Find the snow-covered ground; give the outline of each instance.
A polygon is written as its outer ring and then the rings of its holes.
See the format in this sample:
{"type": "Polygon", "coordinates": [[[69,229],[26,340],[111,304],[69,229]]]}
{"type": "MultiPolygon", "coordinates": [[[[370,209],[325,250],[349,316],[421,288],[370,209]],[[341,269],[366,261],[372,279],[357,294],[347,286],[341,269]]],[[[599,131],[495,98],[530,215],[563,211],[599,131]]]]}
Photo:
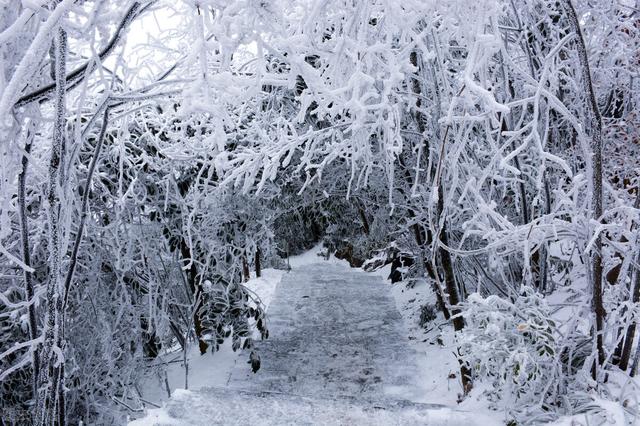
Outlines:
{"type": "MultiPolygon", "coordinates": [[[[491,419],[499,424],[505,424],[509,419],[504,415],[505,410],[492,410],[484,394],[490,384],[476,381],[472,392],[458,403],[462,391],[459,366],[454,353],[455,349],[453,328],[440,314],[424,328],[419,325],[420,311],[421,306],[435,303],[435,295],[426,280],[418,280],[413,287],[408,287],[406,282],[400,282],[390,285],[398,309],[403,317],[411,343],[423,356],[419,358],[422,371],[428,372],[424,399],[431,402],[457,407],[462,410],[474,412],[491,419]]],[[[614,370],[609,373],[609,380],[601,386],[608,399],[600,397],[593,393],[593,404],[594,412],[563,416],[550,425],[556,426],[621,425],[634,425],[640,422],[626,407],[638,407],[640,403],[640,379],[630,377],[624,373],[614,370]]],[[[578,327],[587,332],[590,326],[590,312],[584,309],[590,305],[584,301],[590,297],[582,265],[577,253],[573,253],[572,260],[575,267],[570,271],[572,286],[560,287],[547,297],[553,318],[561,331],[578,327]],[[584,288],[576,287],[576,283],[583,283],[584,288]]],[[[390,272],[390,264],[373,273],[387,278],[390,272]]]]}
{"type": "MultiPolygon", "coordinates": [[[[204,387],[223,387],[227,385],[231,371],[237,362],[245,362],[246,356],[232,350],[231,340],[227,339],[215,354],[209,353],[201,355],[196,344],[189,348],[187,355],[187,363],[189,368],[188,385],[189,390],[198,390],[204,387]]],[[[169,399],[169,392],[173,395],[175,390],[185,390],[185,365],[183,361],[184,356],[180,350],[160,355],[155,362],[162,363],[167,362],[166,375],[166,383],[164,375],[150,374],[140,390],[144,400],[149,402],[153,405],[160,405],[169,399]]],[[[245,284],[250,290],[256,293],[267,308],[267,312],[278,284],[283,276],[287,271],[272,269],[263,269],[261,278],[256,278],[252,271],[253,278],[245,284]]],[[[316,263],[324,259],[319,256],[323,246],[319,243],[316,247],[298,256],[293,256],[289,259],[292,270],[298,269],[310,264],[316,263]]],[[[347,262],[332,257],[329,262],[347,265],[347,262]]]]}
{"type": "MultiPolygon", "coordinates": [[[[448,377],[456,372],[455,361],[447,347],[427,345],[423,347],[411,346],[417,330],[410,326],[411,317],[398,315],[397,305],[408,315],[412,309],[404,309],[401,293],[395,294],[400,286],[391,286],[378,275],[386,273],[367,274],[333,258],[326,262],[319,254],[320,246],[289,261],[293,270],[284,276],[269,309],[271,337],[257,346],[262,358],[262,369],[254,376],[244,362],[237,363],[238,357],[228,370],[212,362],[206,370],[218,369],[223,378],[197,390],[195,386],[189,391],[178,390],[162,409],[149,410],[146,417],[131,424],[137,426],[164,424],[182,425],[217,424],[391,424],[496,425],[501,423],[494,412],[481,412],[470,402],[460,406],[456,401],[460,386],[455,378],[448,377]]],[[[261,297],[270,298],[259,287],[255,289],[261,297]]]]}
{"type": "MultiPolygon", "coordinates": [[[[410,288],[405,281],[392,284],[388,281],[398,310],[402,315],[407,332],[407,337],[410,343],[420,355],[418,359],[420,370],[424,372],[425,388],[421,400],[445,405],[476,414],[474,418],[478,425],[504,424],[503,416],[495,411],[489,409],[482,395],[484,388],[483,384],[478,384],[467,398],[461,398],[463,391],[460,379],[460,368],[455,353],[453,329],[450,323],[440,314],[424,328],[420,326],[420,315],[421,307],[426,304],[435,305],[435,295],[426,280],[417,280],[410,288]]],[[[390,275],[391,266],[388,265],[372,273],[386,278],[390,275]]]]}
{"type": "MultiPolygon", "coordinates": [[[[149,410],[146,417],[130,424],[134,426],[161,425],[250,424],[377,424],[500,425],[509,420],[502,410],[491,410],[484,394],[488,385],[477,381],[472,392],[463,399],[452,326],[440,314],[424,326],[419,321],[422,305],[434,304],[435,298],[428,282],[418,280],[411,288],[404,282],[392,284],[388,280],[390,265],[371,273],[349,268],[347,262],[332,257],[327,261],[320,255],[321,245],[290,259],[291,272],[266,270],[262,279],[253,279],[247,284],[269,306],[276,306],[269,317],[272,338],[258,347],[263,357],[263,368],[254,376],[246,364],[246,354],[233,353],[228,342],[213,356],[200,356],[196,348],[189,355],[190,372],[189,391],[183,390],[184,368],[180,363],[171,364],[168,376],[173,396],[168,402],[162,381],[146,387],[145,397],[153,401],[165,401],[164,408],[149,410]],[[361,363],[371,367],[372,374],[359,375],[361,363]],[[392,310],[384,300],[388,300],[402,316],[394,321],[392,310]],[[349,330],[342,330],[342,323],[349,323],[349,330]],[[389,322],[397,321],[399,325],[388,328],[389,322]],[[278,293],[278,285],[282,280],[284,288],[278,293]],[[371,327],[372,334],[365,336],[371,327]]],[[[568,416],[559,419],[555,424],[561,426],[596,424],[630,424],[621,404],[597,399],[601,414],[568,416]]],[[[637,394],[638,384],[633,379],[618,383],[617,376],[612,375],[609,387],[622,395],[637,394]]],[[[552,302],[557,305],[556,315],[559,320],[573,313],[561,288],[552,302]]]]}
{"type": "Polygon", "coordinates": [[[492,425],[472,412],[462,412],[448,408],[426,409],[419,407],[392,407],[368,406],[346,399],[312,398],[278,394],[255,394],[243,392],[235,392],[232,397],[221,389],[207,389],[201,392],[187,391],[178,391],[169,403],[162,409],[150,410],[146,418],[130,423],[130,426],[166,426],[253,425],[342,425],[346,426],[359,425],[381,426],[392,425],[465,426],[480,425],[492,425]]]}

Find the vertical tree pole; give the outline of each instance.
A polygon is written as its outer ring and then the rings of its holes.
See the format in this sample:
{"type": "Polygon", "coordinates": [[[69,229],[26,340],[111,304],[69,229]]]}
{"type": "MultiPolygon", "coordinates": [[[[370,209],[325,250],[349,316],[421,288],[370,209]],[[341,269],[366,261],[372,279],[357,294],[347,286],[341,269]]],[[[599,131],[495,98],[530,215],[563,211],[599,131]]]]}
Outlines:
{"type": "MultiPolygon", "coordinates": [[[[412,81],[412,90],[415,95],[415,118],[418,131],[422,137],[422,141],[421,152],[427,161],[430,154],[430,147],[425,135],[426,128],[425,124],[426,118],[422,110],[422,102],[421,97],[423,96],[422,89],[419,79],[419,71],[422,65],[422,61],[419,63],[417,51],[413,51],[410,55],[410,64],[416,68],[412,81]]],[[[450,313],[444,298],[443,291],[438,280],[434,274],[438,274],[424,256],[423,259],[423,266],[431,278],[432,288],[436,296],[437,302],[446,320],[450,320],[450,313]]],[[[417,245],[421,250],[425,250],[425,238],[427,243],[432,243],[433,239],[430,232],[423,232],[417,223],[411,225],[417,245]]],[[[408,211],[410,218],[414,219],[415,213],[410,208],[408,211]]],[[[419,167],[416,167],[416,182],[420,172],[419,167]]],[[[438,87],[437,81],[434,78],[434,84],[438,87]]],[[[419,156],[418,161],[423,161],[419,156]]]]}
{"type": "MultiPolygon", "coordinates": [[[[564,5],[571,25],[576,35],[577,40],[577,51],[580,63],[583,85],[588,98],[588,104],[591,114],[586,131],[590,131],[592,139],[591,145],[592,151],[591,165],[592,169],[592,218],[599,221],[603,212],[602,165],[602,118],[597,103],[593,87],[585,43],[576,12],[570,0],[564,0],[564,5]]],[[[605,360],[603,341],[603,326],[606,313],[603,305],[602,292],[602,277],[603,273],[602,256],[602,238],[600,234],[596,238],[594,247],[592,276],[593,284],[592,306],[595,314],[595,329],[597,352],[597,360],[594,364],[592,371],[593,379],[597,378],[597,367],[602,365],[605,360]]]]}
{"type": "Polygon", "coordinates": [[[49,227],[49,239],[48,243],[50,268],[46,292],[46,313],[44,327],[44,342],[41,356],[39,386],[36,410],[36,425],[41,426],[58,423],[65,424],[64,396],[63,390],[64,359],[62,355],[62,331],[61,316],[63,287],[61,277],[61,262],[59,226],[61,182],[65,147],[65,119],[67,34],[65,30],[60,26],[55,37],[55,111],[47,196],[49,227]]]}
{"type": "Polygon", "coordinates": [[[247,258],[247,250],[245,249],[244,253],[241,257],[242,269],[242,281],[247,283],[250,279],[250,271],[249,264],[247,258]]]}
{"type": "MultiPolygon", "coordinates": [[[[25,145],[24,149],[25,153],[22,158],[22,169],[18,181],[18,200],[21,229],[22,250],[23,262],[27,267],[31,267],[30,248],[28,225],[28,219],[26,211],[26,197],[25,190],[29,159],[28,157],[31,151],[33,134],[30,128],[27,133],[25,145]]],[[[35,305],[33,300],[34,296],[34,288],[33,284],[32,273],[25,269],[24,272],[24,279],[26,299],[29,301],[28,312],[29,335],[31,340],[35,340],[38,334],[35,305]]],[[[39,369],[39,347],[35,346],[32,356],[32,368],[33,386],[34,398],[37,393],[39,369]]]]}
{"type": "Polygon", "coordinates": [[[254,261],[255,265],[256,276],[257,278],[261,277],[261,252],[260,247],[256,248],[254,261]]]}
{"type": "MultiPolygon", "coordinates": [[[[440,154],[432,191],[438,190],[435,216],[438,223],[442,223],[442,226],[436,230],[434,237],[434,243],[433,253],[439,253],[445,280],[445,286],[448,296],[450,307],[450,313],[455,332],[460,332],[464,327],[464,319],[458,306],[460,302],[460,297],[453,267],[453,260],[448,250],[449,243],[447,229],[447,219],[445,215],[444,196],[444,187],[441,181],[441,172],[442,162],[445,155],[445,146],[451,125],[449,124],[446,129],[441,141],[440,154]]],[[[460,370],[464,396],[471,391],[473,385],[470,368],[460,360],[460,370]]],[[[465,87],[464,84],[458,93],[459,97],[465,87]]]]}
{"type": "MultiPolygon", "coordinates": [[[[627,329],[624,340],[624,345],[621,351],[621,355],[619,364],[619,368],[623,371],[627,370],[630,359],[633,344],[635,336],[636,327],[636,323],[634,320],[627,329]]],[[[633,279],[632,286],[633,284],[632,300],[633,304],[637,304],[640,300],[640,271],[636,269],[633,275],[633,279]]],[[[636,256],[636,262],[640,261],[640,252],[636,256]]]]}
{"type": "MultiPolygon", "coordinates": [[[[463,331],[464,326],[464,321],[459,307],[460,299],[453,266],[453,261],[451,255],[446,247],[449,245],[447,230],[447,221],[444,217],[443,225],[437,238],[442,244],[439,248],[442,266],[444,273],[446,289],[449,297],[450,308],[450,312],[455,332],[463,331]]],[[[464,395],[467,395],[471,390],[473,386],[471,375],[471,371],[465,363],[460,362],[460,372],[464,395]]],[[[438,188],[439,194],[437,205],[437,215],[438,221],[444,213],[443,188],[441,183],[438,188]]]]}

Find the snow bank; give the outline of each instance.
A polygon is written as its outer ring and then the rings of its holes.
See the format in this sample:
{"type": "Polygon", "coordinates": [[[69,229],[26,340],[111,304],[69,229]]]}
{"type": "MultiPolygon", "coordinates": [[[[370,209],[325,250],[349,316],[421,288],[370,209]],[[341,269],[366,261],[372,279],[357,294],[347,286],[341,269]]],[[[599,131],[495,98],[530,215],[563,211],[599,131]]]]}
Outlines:
{"type": "Polygon", "coordinates": [[[262,276],[259,278],[252,278],[244,285],[258,295],[260,299],[267,309],[271,302],[276,289],[285,271],[272,269],[266,269],[262,271],[262,276]]]}
{"type": "MultiPolygon", "coordinates": [[[[413,287],[407,287],[407,282],[390,283],[392,294],[396,302],[397,309],[402,315],[407,332],[407,337],[410,343],[419,354],[418,362],[424,384],[425,393],[416,402],[441,404],[456,408],[462,411],[474,413],[473,421],[468,424],[481,425],[504,425],[502,414],[488,408],[486,400],[482,397],[483,389],[482,384],[477,384],[471,394],[458,403],[462,390],[459,364],[455,355],[454,332],[452,325],[438,312],[436,319],[428,323],[425,329],[419,323],[421,307],[427,304],[434,305],[436,299],[431,287],[426,280],[418,280],[413,287]]],[[[390,272],[390,264],[373,273],[386,278],[390,272]]]]}

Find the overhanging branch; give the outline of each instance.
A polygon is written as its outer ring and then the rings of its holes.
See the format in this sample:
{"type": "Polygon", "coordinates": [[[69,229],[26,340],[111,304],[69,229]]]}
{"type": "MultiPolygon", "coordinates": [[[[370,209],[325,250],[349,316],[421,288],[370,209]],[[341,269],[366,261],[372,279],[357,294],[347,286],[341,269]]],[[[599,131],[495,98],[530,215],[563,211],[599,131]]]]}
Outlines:
{"type": "MultiPolygon", "coordinates": [[[[120,22],[114,34],[105,47],[99,52],[98,56],[102,61],[111,53],[118,44],[127,28],[133,20],[146,10],[154,1],[148,2],[144,7],[140,1],[136,1],[129,8],[120,22]]],[[[14,109],[36,101],[47,100],[55,88],[55,82],[51,83],[23,96],[14,104],[14,109]]],[[[88,60],[87,62],[67,75],[66,77],[67,91],[76,86],[84,77],[87,72],[92,72],[95,66],[92,60],[88,60]]]]}

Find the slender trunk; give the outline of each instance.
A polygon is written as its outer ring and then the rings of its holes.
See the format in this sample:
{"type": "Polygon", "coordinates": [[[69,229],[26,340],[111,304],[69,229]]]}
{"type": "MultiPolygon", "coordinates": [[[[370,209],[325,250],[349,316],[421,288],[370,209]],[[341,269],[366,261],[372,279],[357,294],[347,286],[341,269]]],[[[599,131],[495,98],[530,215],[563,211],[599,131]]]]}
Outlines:
{"type": "Polygon", "coordinates": [[[61,260],[59,234],[60,201],[62,180],[62,173],[65,144],[65,109],[66,87],[65,83],[66,67],[67,37],[65,30],[59,27],[56,37],[55,74],[56,87],[55,116],[49,173],[48,191],[49,241],[50,268],[46,294],[46,311],[43,348],[41,354],[39,385],[35,419],[38,426],[51,424],[58,422],[65,425],[64,412],[64,400],[63,391],[64,358],[60,358],[58,354],[63,352],[61,313],[62,303],[61,260]]]}
{"type": "MultiPolygon", "coordinates": [[[[438,249],[440,256],[445,278],[445,283],[449,298],[450,309],[454,330],[459,333],[464,327],[464,320],[458,306],[460,299],[455,277],[451,255],[446,248],[449,244],[447,230],[446,218],[441,229],[438,237],[442,245],[438,249]]],[[[460,368],[463,391],[465,395],[469,393],[473,385],[471,378],[471,371],[465,363],[460,362],[460,368]]],[[[444,212],[443,189],[441,184],[439,190],[439,196],[437,204],[437,218],[439,219],[444,212]]]]}
{"type": "MultiPolygon", "coordinates": [[[[421,256],[425,270],[432,282],[432,289],[436,297],[437,305],[442,312],[445,319],[449,321],[451,315],[445,301],[442,289],[436,276],[437,272],[433,268],[430,262],[423,256],[421,256]]],[[[417,244],[424,253],[425,237],[430,245],[432,241],[431,234],[423,235],[418,224],[414,224],[412,228],[414,232],[414,237],[417,244]]],[[[410,217],[413,217],[413,213],[410,209],[410,217]]]]}
{"type": "Polygon", "coordinates": [[[630,377],[634,377],[637,371],[638,365],[640,361],[640,345],[637,345],[635,355],[634,354],[634,359],[630,373],[630,377]]]}
{"type": "Polygon", "coordinates": [[[370,227],[369,222],[366,216],[366,214],[360,203],[358,201],[358,208],[359,214],[361,218],[363,229],[366,235],[369,235],[370,231],[370,227]]]}
{"type": "Polygon", "coordinates": [[[256,277],[261,277],[261,252],[260,248],[257,248],[255,252],[254,262],[255,264],[256,277]]]}
{"type": "MultiPolygon", "coordinates": [[[[415,119],[418,132],[422,135],[422,145],[420,152],[425,156],[424,161],[427,162],[430,154],[430,145],[424,134],[426,129],[426,118],[421,110],[422,102],[421,98],[422,94],[422,88],[419,79],[418,73],[421,68],[418,62],[418,53],[415,51],[410,54],[410,62],[417,70],[412,80],[412,92],[416,95],[415,102],[415,119]]],[[[438,271],[434,271],[429,263],[423,255],[423,263],[426,271],[431,279],[433,290],[436,296],[437,304],[440,308],[445,318],[449,320],[451,316],[444,299],[442,289],[435,275],[438,271]]],[[[412,226],[416,242],[420,249],[424,251],[425,238],[428,242],[432,242],[431,235],[424,235],[417,223],[412,226]]],[[[416,168],[416,182],[419,177],[419,165],[416,168]]],[[[413,220],[415,213],[410,208],[409,215],[413,220]]],[[[419,157],[418,161],[424,160],[419,157]]]]}
{"type": "Polygon", "coordinates": [[[109,108],[106,107],[103,116],[103,121],[90,164],[82,196],[82,200],[80,216],[80,221],[76,235],[68,269],[65,280],[64,287],[64,306],[66,307],[71,284],[74,274],[80,245],[82,241],[84,227],[86,222],[88,201],[91,181],[99,158],[102,145],[105,137],[108,120],[109,108]]]}
{"type": "MultiPolygon", "coordinates": [[[[627,370],[632,350],[633,342],[635,337],[636,325],[635,321],[628,326],[624,340],[624,345],[620,353],[619,368],[623,371],[627,370]]],[[[635,306],[640,301],[640,271],[636,269],[634,273],[632,301],[635,306]]],[[[636,257],[636,263],[640,261],[640,251],[636,257]]]]}
{"type": "Polygon", "coordinates": [[[189,366],[187,354],[187,349],[185,345],[183,348],[183,363],[185,367],[184,382],[184,389],[188,390],[189,388],[189,380],[188,382],[189,374],[189,366]]]}
{"type": "MultiPolygon", "coordinates": [[[[464,327],[464,320],[458,306],[460,300],[453,267],[453,261],[450,254],[447,250],[448,245],[447,222],[446,217],[443,218],[444,212],[444,189],[440,179],[441,173],[441,163],[445,154],[445,145],[448,135],[449,125],[441,138],[438,122],[441,105],[439,94],[440,92],[438,82],[434,72],[434,80],[437,108],[438,114],[434,117],[434,127],[436,130],[436,136],[441,142],[439,161],[435,171],[430,170],[434,182],[438,192],[438,197],[436,205],[436,222],[439,223],[442,217],[442,228],[438,229],[432,239],[434,253],[439,255],[445,277],[445,284],[449,297],[449,308],[455,332],[461,331],[464,327]]],[[[464,395],[467,395],[471,390],[473,386],[470,368],[463,362],[459,360],[462,386],[464,395]]],[[[465,90],[464,84],[460,89],[458,96],[465,90]]]]}
{"type": "MultiPolygon", "coordinates": [[[[576,35],[578,57],[579,57],[584,90],[587,95],[591,116],[587,127],[590,131],[592,139],[592,191],[592,219],[599,221],[603,212],[602,165],[602,118],[597,103],[592,83],[589,63],[585,44],[576,12],[570,0],[564,0],[565,6],[570,23],[576,35]]],[[[603,268],[601,250],[602,252],[602,237],[599,233],[594,245],[592,278],[593,282],[593,306],[595,318],[595,330],[597,354],[597,361],[594,365],[592,373],[593,378],[597,379],[597,367],[604,363],[605,359],[603,336],[603,327],[606,314],[603,303],[602,292],[602,282],[603,268]]]]}
{"type": "MultiPolygon", "coordinates": [[[[523,179],[519,179],[520,206],[522,212],[522,216],[523,224],[529,223],[529,209],[527,200],[525,184],[523,179]]],[[[520,165],[519,156],[515,154],[514,159],[514,163],[515,167],[518,171],[522,170],[520,165]]],[[[515,151],[515,141],[512,145],[515,151]]],[[[506,128],[505,122],[503,121],[504,128],[506,128]]]]}
{"type": "MultiPolygon", "coordinates": [[[[636,323],[632,322],[631,324],[620,324],[617,331],[618,343],[612,357],[612,363],[621,365],[623,371],[627,369],[632,345],[635,333],[636,323]],[[630,351],[624,356],[626,359],[622,364],[623,352],[626,350],[630,351]],[[630,346],[627,348],[627,343],[630,346]]],[[[640,296],[640,278],[638,275],[638,271],[633,264],[629,267],[630,279],[630,284],[626,287],[630,294],[630,298],[635,304],[640,296]]],[[[636,197],[633,208],[637,209],[640,208],[640,188],[637,188],[636,197]]],[[[637,251],[635,257],[636,265],[640,258],[640,251],[637,251]]],[[[626,306],[623,306],[621,313],[623,317],[627,312],[626,306]]],[[[634,231],[636,226],[632,223],[630,231],[634,231]]],[[[617,274],[614,283],[618,281],[617,274]]],[[[622,263],[619,267],[622,271],[622,263]]],[[[615,254],[622,257],[619,253],[615,254]]]]}
{"type": "MultiPolygon", "coordinates": [[[[628,364],[630,359],[636,328],[636,323],[634,320],[628,327],[626,331],[624,340],[621,339],[616,350],[617,359],[619,359],[619,368],[624,371],[628,368],[628,364]]],[[[640,270],[632,265],[632,294],[631,298],[634,305],[640,302],[640,270]]],[[[637,188],[636,199],[634,203],[634,208],[640,208],[640,188],[637,188]]],[[[636,255],[636,265],[640,260],[640,248],[636,255]]],[[[622,312],[626,312],[625,308],[622,312]]]]}
{"type": "Polygon", "coordinates": [[[244,254],[241,258],[242,266],[242,273],[243,277],[242,278],[243,282],[245,282],[249,281],[250,277],[250,270],[249,265],[247,260],[246,249],[244,254]]]}
{"type": "Polygon", "coordinates": [[[204,333],[203,332],[202,318],[200,313],[202,288],[197,279],[198,275],[196,265],[193,259],[191,250],[185,239],[181,237],[180,248],[183,262],[189,262],[191,259],[190,266],[187,270],[187,279],[190,291],[193,295],[195,303],[193,310],[193,319],[195,335],[198,340],[199,348],[201,354],[205,354],[208,348],[208,345],[202,337],[204,333]]]}
{"type": "MultiPolygon", "coordinates": [[[[30,248],[28,225],[28,219],[26,211],[26,197],[25,190],[29,160],[28,156],[31,152],[33,134],[28,131],[24,149],[25,153],[22,158],[22,169],[18,183],[18,199],[21,228],[22,249],[23,261],[27,267],[31,267],[30,248]]],[[[36,310],[36,305],[34,301],[34,289],[32,273],[24,269],[24,278],[26,299],[29,301],[28,312],[29,335],[31,340],[35,340],[38,334],[36,310]]],[[[32,375],[34,398],[37,392],[40,360],[39,349],[37,345],[32,354],[32,375]]]]}
{"type": "Polygon", "coordinates": [[[66,418],[65,395],[64,391],[65,385],[65,367],[64,363],[59,366],[58,372],[58,383],[57,396],[58,418],[58,422],[56,426],[66,426],[66,418]]]}
{"type": "MultiPolygon", "coordinates": [[[[548,254],[547,245],[545,244],[541,247],[542,253],[540,270],[541,268],[541,275],[540,292],[543,294],[549,294],[550,292],[548,288],[548,254]]],[[[547,215],[551,214],[551,193],[549,185],[548,177],[545,173],[544,181],[545,199],[545,206],[547,215]]]]}

